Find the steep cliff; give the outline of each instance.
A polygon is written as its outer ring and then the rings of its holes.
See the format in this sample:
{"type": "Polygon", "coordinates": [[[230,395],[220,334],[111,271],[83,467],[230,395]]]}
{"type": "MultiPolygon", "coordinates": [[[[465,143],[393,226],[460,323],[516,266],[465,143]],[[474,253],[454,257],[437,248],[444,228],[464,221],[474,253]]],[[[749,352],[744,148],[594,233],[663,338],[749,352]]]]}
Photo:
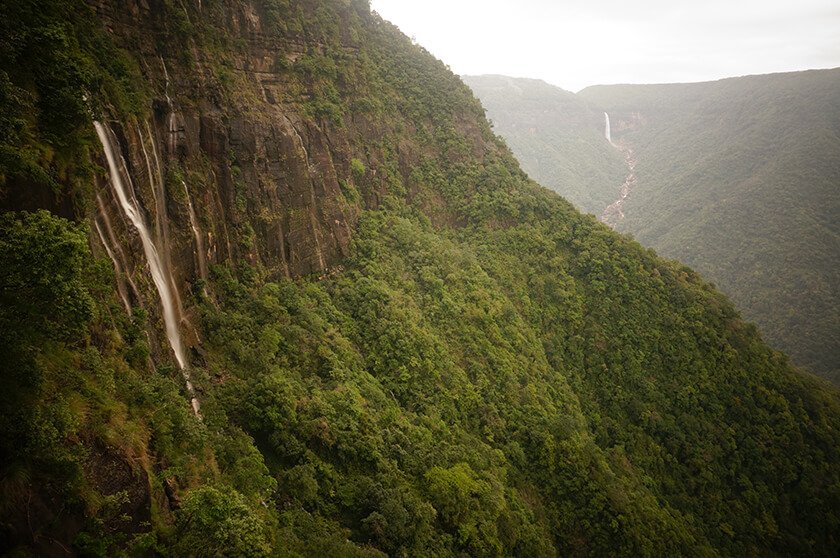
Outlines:
{"type": "Polygon", "coordinates": [[[746,554],[835,554],[838,546],[840,401],[836,390],[791,368],[784,355],[769,350],[722,296],[687,268],[658,258],[527,179],[503,143],[493,135],[478,103],[458,77],[358,1],[239,0],[92,2],[47,0],[2,6],[2,199],[0,250],[0,348],[7,357],[2,397],[2,550],[50,555],[503,556],[746,554]]]}

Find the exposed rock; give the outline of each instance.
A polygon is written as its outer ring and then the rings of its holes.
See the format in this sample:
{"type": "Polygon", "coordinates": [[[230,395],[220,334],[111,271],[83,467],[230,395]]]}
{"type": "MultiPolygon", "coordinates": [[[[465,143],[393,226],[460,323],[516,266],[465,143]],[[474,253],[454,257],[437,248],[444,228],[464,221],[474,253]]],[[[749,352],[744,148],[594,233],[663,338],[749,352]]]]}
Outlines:
{"type": "MultiPolygon", "coordinates": [[[[348,253],[352,230],[364,202],[375,206],[381,198],[374,187],[362,192],[362,202],[349,203],[343,196],[338,180],[351,180],[349,168],[352,157],[366,158],[350,146],[364,144],[360,138],[379,135],[377,124],[363,119],[350,119],[342,128],[304,117],[300,104],[288,103],[287,81],[276,67],[277,52],[284,52],[293,59],[311,45],[264,35],[259,11],[250,3],[231,3],[226,7],[228,31],[247,45],[234,59],[234,67],[225,69],[236,74],[238,99],[227,99],[214,83],[208,68],[217,63],[210,54],[192,45],[188,53],[171,53],[159,42],[144,39],[168,32],[169,22],[160,18],[164,10],[153,1],[133,0],[119,7],[106,0],[91,3],[118,45],[131,45],[154,95],[149,108],[150,118],[109,123],[116,135],[137,196],[137,202],[154,232],[176,290],[184,338],[189,346],[198,340],[189,323],[193,286],[207,274],[202,268],[224,263],[233,269],[244,263],[264,269],[271,276],[323,275],[348,253]]],[[[148,309],[153,323],[162,322],[137,235],[121,214],[106,180],[100,180],[96,190],[103,203],[95,209],[103,225],[103,236],[121,269],[120,283],[133,282],[133,287],[120,286],[124,299],[148,309]]],[[[163,351],[167,343],[157,338],[152,350],[163,351]]],[[[103,242],[93,230],[92,244],[103,242]]]]}

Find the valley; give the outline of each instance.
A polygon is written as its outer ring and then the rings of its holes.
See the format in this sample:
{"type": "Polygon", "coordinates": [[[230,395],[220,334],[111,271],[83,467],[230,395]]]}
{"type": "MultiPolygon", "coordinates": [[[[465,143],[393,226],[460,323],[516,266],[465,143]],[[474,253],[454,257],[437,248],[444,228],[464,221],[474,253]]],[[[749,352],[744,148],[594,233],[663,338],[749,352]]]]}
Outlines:
{"type": "MultiPolygon", "coordinates": [[[[840,294],[835,287],[840,283],[840,242],[835,217],[840,207],[836,186],[840,171],[837,119],[825,116],[840,113],[836,91],[840,83],[840,70],[819,70],[804,72],[735,78],[714,82],[690,84],[594,86],[578,93],[579,102],[610,113],[612,143],[633,148],[633,196],[614,198],[595,205],[584,203],[577,193],[585,182],[592,198],[613,192],[622,179],[603,176],[592,183],[594,159],[553,188],[585,211],[599,215],[620,232],[627,233],[667,257],[678,259],[698,270],[731,296],[747,319],[755,322],[772,345],[791,354],[795,363],[837,382],[840,357],[840,294]]],[[[553,100],[554,93],[532,93],[534,100],[523,106],[520,95],[489,90],[469,78],[481,100],[488,103],[488,114],[521,158],[524,168],[537,178],[586,156],[579,146],[583,136],[577,120],[553,100]],[[556,140],[558,132],[536,133],[525,144],[509,132],[512,122],[530,119],[535,110],[580,140],[556,140]],[[526,153],[545,153],[562,146],[563,154],[535,165],[526,153]]],[[[613,164],[609,158],[598,156],[605,166],[613,164]]],[[[592,122],[589,135],[599,128],[592,122]]]]}

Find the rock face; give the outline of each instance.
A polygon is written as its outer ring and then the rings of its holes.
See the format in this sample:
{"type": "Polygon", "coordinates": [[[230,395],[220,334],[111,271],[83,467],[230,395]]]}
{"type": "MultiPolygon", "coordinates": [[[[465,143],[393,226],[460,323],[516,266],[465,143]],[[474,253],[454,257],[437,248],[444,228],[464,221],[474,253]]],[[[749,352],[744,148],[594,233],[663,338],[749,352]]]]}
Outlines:
{"type": "MultiPolygon", "coordinates": [[[[350,145],[361,135],[377,134],[374,122],[350,122],[341,127],[306,117],[290,98],[277,67],[304,54],[310,45],[270,38],[262,32],[261,13],[250,3],[230,3],[217,9],[228,25],[229,38],[246,44],[220,69],[212,53],[187,40],[187,52],[172,52],[172,41],[149,40],[171,32],[174,23],[162,17],[163,6],[142,0],[123,3],[100,1],[92,4],[117,44],[132,48],[151,92],[150,117],[106,122],[116,135],[137,201],[156,236],[155,243],[171,273],[189,345],[197,341],[188,324],[190,292],[199,290],[210,266],[226,263],[259,266],[271,276],[292,277],[324,273],[348,252],[352,229],[363,203],[376,204],[379,194],[375,186],[363,191],[364,199],[347,201],[339,182],[361,189],[362,175],[351,176],[350,163],[357,154],[350,145]],[[219,72],[235,76],[235,97],[226,96],[216,76],[219,72]]],[[[92,243],[105,248],[117,266],[119,286],[127,304],[143,306],[153,317],[159,314],[136,232],[122,214],[106,176],[98,179],[92,243]]]]}
{"type": "MultiPolygon", "coordinates": [[[[464,99],[465,86],[453,76],[443,83],[432,83],[419,109],[415,90],[400,91],[405,69],[394,65],[386,75],[377,63],[388,60],[381,47],[400,33],[369,10],[366,2],[329,5],[331,19],[341,21],[329,37],[320,37],[293,22],[317,19],[323,4],[305,1],[283,6],[289,19],[270,11],[280,4],[234,0],[175,7],[164,1],[132,0],[125,2],[98,0],[90,4],[115,45],[137,64],[148,103],[134,112],[140,116],[102,118],[116,137],[140,207],[155,233],[178,296],[186,345],[194,347],[198,339],[189,324],[192,294],[206,291],[203,280],[216,263],[235,272],[247,265],[270,278],[326,275],[349,251],[352,231],[362,209],[377,207],[390,192],[406,196],[426,211],[433,223],[452,220],[440,195],[417,179],[413,170],[426,157],[440,157],[438,134],[454,131],[470,140],[444,155],[463,162],[483,159],[491,136],[477,102],[459,107],[448,105],[447,98],[464,99]],[[379,78],[396,107],[367,107],[383,96],[370,82],[379,78]],[[442,105],[447,116],[445,126],[434,118],[442,105]],[[346,67],[336,67],[335,58],[346,61],[346,67]]],[[[118,285],[126,305],[141,305],[159,325],[161,321],[136,232],[126,222],[103,173],[97,183],[91,243],[110,256],[119,272],[118,285]]]]}
{"type": "MultiPolygon", "coordinates": [[[[161,224],[164,232],[172,228],[172,253],[181,279],[191,281],[199,276],[189,222],[188,203],[180,181],[186,182],[199,221],[207,253],[203,255],[211,265],[229,259],[260,262],[277,274],[291,276],[322,272],[348,248],[350,228],[358,212],[342,199],[337,175],[348,176],[349,156],[347,133],[339,134],[302,119],[296,111],[274,104],[271,66],[265,61],[272,46],[260,40],[259,19],[252,7],[245,5],[232,24],[251,45],[235,70],[253,82],[251,93],[261,90],[263,97],[250,105],[237,108],[210,103],[201,93],[208,81],[202,51],[194,49],[195,66],[190,74],[168,71],[165,53],[145,48],[143,63],[150,83],[155,90],[153,118],[145,122],[111,123],[120,137],[124,155],[150,219],[161,224]],[[164,200],[154,200],[155,178],[149,170],[162,172],[164,200]]],[[[148,3],[132,3],[130,10],[118,10],[106,3],[99,3],[97,10],[119,43],[156,33],[155,11],[148,3]]]]}

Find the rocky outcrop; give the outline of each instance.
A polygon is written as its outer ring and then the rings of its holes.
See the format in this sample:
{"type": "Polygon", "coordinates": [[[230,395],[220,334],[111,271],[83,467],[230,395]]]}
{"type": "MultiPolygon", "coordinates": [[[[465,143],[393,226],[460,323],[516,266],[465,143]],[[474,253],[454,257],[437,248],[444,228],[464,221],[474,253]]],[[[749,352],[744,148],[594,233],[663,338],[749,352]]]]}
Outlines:
{"type": "Polygon", "coordinates": [[[614,229],[625,216],[623,209],[623,205],[636,186],[637,182],[637,178],[635,173],[636,159],[633,150],[626,141],[627,140],[623,139],[616,143],[611,142],[623,155],[628,172],[619,190],[618,198],[611,204],[605,208],[600,217],[601,221],[614,229]]]}

